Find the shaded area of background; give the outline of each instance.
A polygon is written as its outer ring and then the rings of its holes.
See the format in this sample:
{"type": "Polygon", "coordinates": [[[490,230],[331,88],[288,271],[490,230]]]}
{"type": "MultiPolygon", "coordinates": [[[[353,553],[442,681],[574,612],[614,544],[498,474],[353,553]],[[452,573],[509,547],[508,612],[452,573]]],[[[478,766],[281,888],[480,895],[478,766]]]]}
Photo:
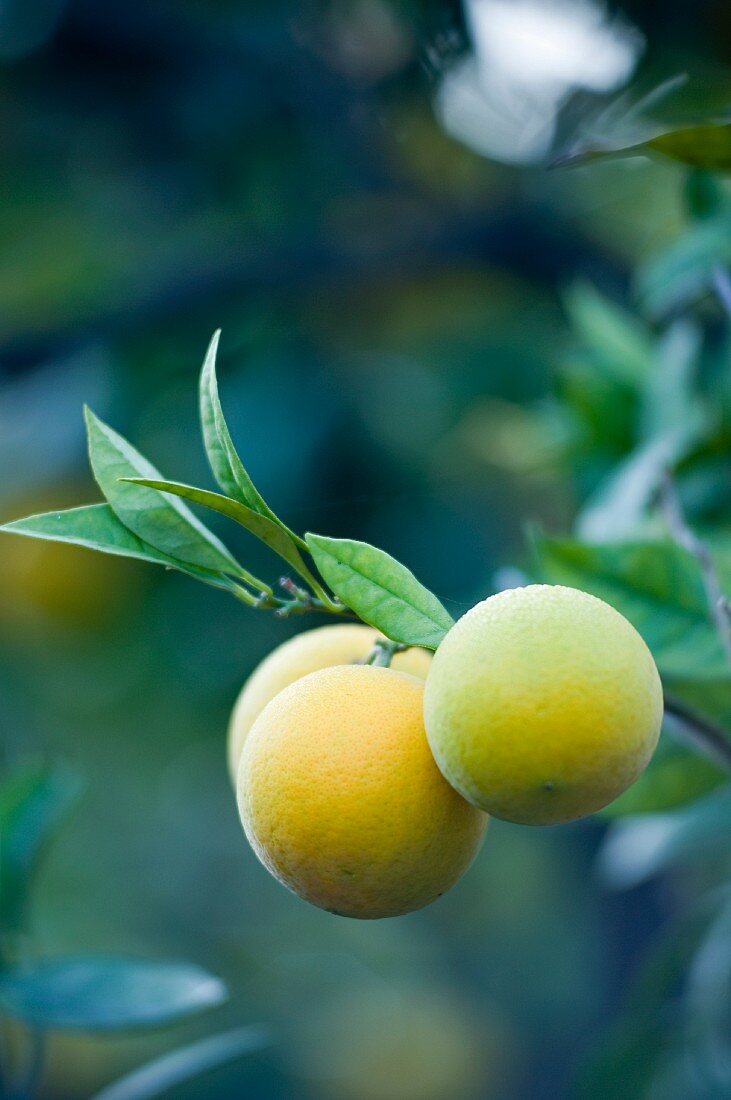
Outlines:
{"type": "MultiPolygon", "coordinates": [[[[291,525],[375,541],[408,563],[456,615],[496,587],[495,570],[522,557],[525,520],[565,530],[581,493],[524,412],[546,402],[568,343],[560,293],[580,276],[622,299],[630,266],[674,235],[680,222],[679,171],[642,162],[564,174],[504,167],[480,158],[444,133],[432,112],[440,57],[458,48],[463,20],[458,5],[376,1],[344,3],[110,3],[4,0],[0,5],[0,441],[2,518],[97,498],[84,459],[81,402],[88,401],[169,474],[191,482],[207,476],[195,426],[195,376],[212,329],[222,325],[221,384],[230,426],[258,485],[291,525]]],[[[37,754],[66,763],[83,776],[87,794],[44,873],[34,931],[39,952],[92,948],[196,959],[226,977],[237,996],[221,1017],[274,1023],[280,1039],[274,1051],[206,1086],[206,1095],[394,1100],[556,1098],[616,1008],[626,977],[669,900],[649,889],[618,897],[602,893],[590,868],[601,825],[537,831],[495,826],[476,868],[452,894],[422,913],[395,921],[361,925],[309,909],[266,877],[243,841],[225,771],[224,726],[238,687],[257,661],[293,629],[179,577],[66,548],[5,539],[0,547],[0,721],[6,762],[37,754]]],[[[635,3],[625,9],[647,37],[646,69],[662,78],[685,67],[707,74],[725,91],[731,24],[724,3],[635,3]]],[[[172,1039],[55,1041],[45,1096],[78,1097],[172,1039]]],[[[261,549],[241,540],[240,555],[258,572],[276,568],[261,549]]]]}

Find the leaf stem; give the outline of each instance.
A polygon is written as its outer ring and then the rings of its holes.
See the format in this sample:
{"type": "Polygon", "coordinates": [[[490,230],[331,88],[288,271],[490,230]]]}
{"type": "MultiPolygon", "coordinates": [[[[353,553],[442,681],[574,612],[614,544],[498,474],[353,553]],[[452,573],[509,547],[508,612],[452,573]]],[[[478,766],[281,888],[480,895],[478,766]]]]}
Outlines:
{"type": "Polygon", "coordinates": [[[669,531],[675,542],[691,554],[699,565],[710,613],[728,661],[731,665],[731,618],[727,611],[727,603],[712,556],[708,548],[689,527],[685,519],[675,483],[670,471],[665,470],[660,487],[660,496],[662,508],[669,531]]]}

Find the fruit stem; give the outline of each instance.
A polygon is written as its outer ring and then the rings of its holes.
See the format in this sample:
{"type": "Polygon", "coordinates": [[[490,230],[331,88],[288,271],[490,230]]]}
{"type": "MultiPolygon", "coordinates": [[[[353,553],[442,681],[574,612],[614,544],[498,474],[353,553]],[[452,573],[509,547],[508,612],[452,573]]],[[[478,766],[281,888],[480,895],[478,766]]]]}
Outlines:
{"type": "Polygon", "coordinates": [[[404,652],[411,647],[405,644],[395,642],[385,638],[381,638],[376,641],[371,651],[362,663],[376,667],[390,667],[394,655],[398,653],[404,652]]]}

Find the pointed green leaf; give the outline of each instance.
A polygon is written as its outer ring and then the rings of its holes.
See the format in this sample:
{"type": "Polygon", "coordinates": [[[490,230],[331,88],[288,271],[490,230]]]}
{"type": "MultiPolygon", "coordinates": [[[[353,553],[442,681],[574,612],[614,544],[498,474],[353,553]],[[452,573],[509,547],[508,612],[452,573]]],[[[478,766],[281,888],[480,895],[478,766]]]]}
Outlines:
{"type": "Polygon", "coordinates": [[[159,480],[162,475],[122,437],[86,409],[90,459],[94,475],[105,497],[122,523],[146,543],[178,561],[207,570],[241,575],[240,567],[227,549],[192,513],[181,501],[165,497],[142,486],[126,482],[121,479],[139,477],[159,480]]]}
{"type": "Polygon", "coordinates": [[[433,594],[423,586],[405,566],[383,551],[363,542],[329,538],[309,533],[305,538],[319,571],[337,596],[365,622],[396,642],[435,649],[453,624],[452,618],[433,594]]]}
{"type": "Polygon", "coordinates": [[[270,1041],[267,1033],[262,1027],[246,1026],[203,1039],[184,1047],[164,1054],[150,1063],[132,1071],[124,1077],[102,1089],[92,1100],[151,1100],[164,1094],[172,1094],[172,1090],[192,1080],[262,1048],[270,1041]]]}
{"type": "Polygon", "coordinates": [[[659,153],[668,158],[692,167],[721,172],[731,172],[731,121],[721,120],[669,128],[651,133],[652,124],[646,122],[642,127],[646,132],[640,137],[639,129],[628,141],[608,141],[604,144],[592,142],[578,145],[554,162],[557,167],[574,166],[598,160],[648,155],[659,153]]]}
{"type": "Polygon", "coordinates": [[[179,483],[162,480],[142,478],[130,479],[132,484],[144,486],[158,492],[172,494],[177,497],[181,497],[208,508],[235,520],[260,539],[282,558],[304,579],[311,583],[317,583],[287,531],[275,522],[233,499],[216,493],[179,483]]]}
{"type": "Polygon", "coordinates": [[[123,525],[108,504],[94,504],[56,512],[43,513],[7,523],[0,527],[0,531],[36,538],[76,545],[105,553],[142,560],[172,568],[217,587],[230,591],[236,591],[236,584],[224,573],[215,573],[180,562],[149,545],[123,525]]]}
{"type": "Polygon", "coordinates": [[[80,785],[75,776],[44,766],[34,766],[13,775],[0,786],[0,927],[18,930],[23,923],[34,872],[49,842],[66,817],[78,796],[80,785]]]}
{"type": "Polygon", "coordinates": [[[225,494],[275,523],[288,533],[292,541],[304,549],[303,541],[287,528],[266,503],[254,485],[235,448],[225,420],[219,396],[216,368],[216,359],[221,330],[214,333],[205,358],[200,379],[200,414],[204,442],[210,465],[216,481],[225,494]]]}
{"type": "Polygon", "coordinates": [[[154,962],[114,956],[65,956],[6,971],[0,976],[0,1006],[5,1012],[38,1028],[74,1029],[100,1032],[151,1027],[169,1023],[217,1005],[226,999],[227,991],[222,982],[197,966],[191,964],[154,962]]]}

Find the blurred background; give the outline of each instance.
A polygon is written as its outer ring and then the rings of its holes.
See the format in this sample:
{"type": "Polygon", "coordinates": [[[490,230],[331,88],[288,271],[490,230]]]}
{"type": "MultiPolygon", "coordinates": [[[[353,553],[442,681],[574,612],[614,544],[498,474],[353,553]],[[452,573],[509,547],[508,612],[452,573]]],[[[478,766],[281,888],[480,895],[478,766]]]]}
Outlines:
{"type": "MultiPolygon", "coordinates": [[[[232,434],[258,486],[291,526],[375,542],[406,562],[456,616],[510,579],[509,567],[524,565],[527,523],[566,533],[602,478],[635,445],[623,399],[609,403],[579,368],[576,328],[599,305],[588,285],[624,309],[634,268],[675,240],[685,220],[682,167],[643,160],[612,161],[574,170],[545,169],[580,120],[603,123],[606,102],[633,79],[646,88],[686,71],[688,110],[696,88],[719,105],[731,100],[731,10],[723,0],[627,0],[620,14],[593,0],[266,0],[0,0],[0,520],[99,499],[85,461],[82,401],[124,433],[170,477],[209,485],[196,425],[196,377],[211,332],[221,326],[220,386],[232,434]]],[[[183,577],[68,547],[3,538],[0,548],[0,726],[4,767],[41,757],[81,776],[83,799],[44,867],[35,902],[32,948],[42,954],[89,949],[192,959],[224,977],[235,993],[216,1023],[269,1023],[277,1036],[272,1048],[178,1095],[305,1100],[550,1100],[565,1096],[617,1016],[635,967],[676,901],[667,882],[613,892],[596,872],[594,857],[606,827],[600,820],[541,831],[495,824],[474,870],[430,909],[396,920],[360,924],[311,909],[282,889],[259,866],[244,840],[226,774],[224,742],[228,714],[242,681],[273,646],[306,623],[281,623],[183,577]]],[[[111,1039],[54,1036],[43,1097],[81,1098],[145,1057],[214,1026],[205,1019],[163,1034],[111,1039]]],[[[219,527],[245,564],[276,580],[276,563],[243,533],[219,527]]],[[[702,500],[710,515],[728,489],[728,471],[702,500]]]]}

